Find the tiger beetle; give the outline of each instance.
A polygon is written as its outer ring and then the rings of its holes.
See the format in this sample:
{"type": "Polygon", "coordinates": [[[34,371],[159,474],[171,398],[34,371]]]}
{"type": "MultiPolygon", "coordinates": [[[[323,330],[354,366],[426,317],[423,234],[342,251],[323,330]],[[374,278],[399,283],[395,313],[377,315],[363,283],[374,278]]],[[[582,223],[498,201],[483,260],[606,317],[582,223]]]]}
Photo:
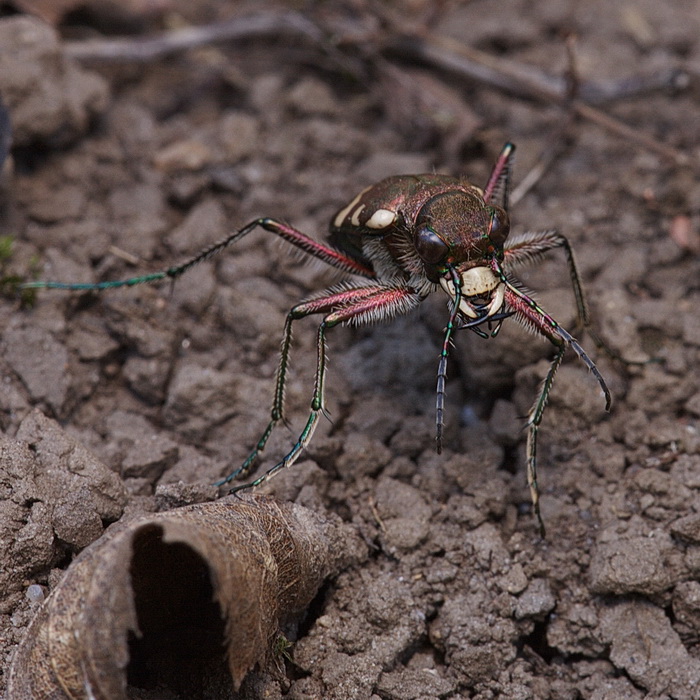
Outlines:
{"type": "Polygon", "coordinates": [[[342,323],[365,325],[407,313],[440,287],[449,296],[449,314],[442,341],[437,374],[436,405],[436,449],[441,453],[448,354],[455,331],[469,329],[483,338],[496,337],[504,320],[511,316],[552,343],[556,351],[527,420],[527,481],[540,530],[545,533],[540,511],[536,464],[537,435],[553,382],[567,347],[571,347],[596,378],[604,395],[606,411],[610,409],[611,394],[599,370],[574,337],[541,308],[510,271],[518,265],[537,262],[549,249],[564,249],[581,329],[590,326],[590,317],[574,255],[567,238],[555,231],[530,232],[509,236],[508,193],[515,145],[505,144],[483,190],[464,178],[435,174],[393,176],[363,190],[331,219],[329,244],[320,243],[292,227],[274,218],[259,218],[180,264],[159,272],[122,280],[82,284],[51,282],[30,282],[23,287],[74,290],[103,290],[177,278],[260,227],[335,268],[360,278],[340,284],[295,305],[286,316],[270,420],[257,444],[242,465],[216,484],[220,486],[247,475],[264,449],[276,425],[284,420],[284,400],[293,323],[308,316],[321,315],[316,338],[317,360],[310,415],[293,448],[276,464],[251,483],[233,488],[231,492],[259,485],[276,473],[293,464],[310,441],[324,409],[324,393],[326,373],[326,332],[342,323]]]}

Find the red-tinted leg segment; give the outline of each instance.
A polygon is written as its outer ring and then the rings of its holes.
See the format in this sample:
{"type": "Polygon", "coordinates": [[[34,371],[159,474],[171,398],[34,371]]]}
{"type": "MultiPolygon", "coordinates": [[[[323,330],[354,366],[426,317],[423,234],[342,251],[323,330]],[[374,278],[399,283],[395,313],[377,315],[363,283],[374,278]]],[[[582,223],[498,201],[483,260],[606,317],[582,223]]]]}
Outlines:
{"type": "Polygon", "coordinates": [[[631,360],[624,357],[608,345],[591,327],[590,314],[581,279],[570,243],[564,236],[555,231],[546,231],[542,232],[529,232],[514,236],[506,241],[503,265],[505,270],[509,271],[519,265],[538,262],[547,251],[557,248],[563,248],[568,266],[578,314],[578,324],[580,328],[586,331],[597,347],[603,349],[611,358],[632,366],[643,366],[650,360],[631,360]]]}
{"type": "Polygon", "coordinates": [[[305,234],[279,221],[269,218],[262,218],[251,222],[238,231],[203,249],[198,253],[181,264],[153,273],[120,280],[89,283],[33,282],[24,284],[21,288],[47,288],[80,291],[92,290],[94,291],[127,287],[156,282],[168,279],[175,280],[196,265],[216,255],[242,239],[258,227],[277,235],[309,255],[345,272],[371,279],[376,279],[375,271],[365,264],[338,250],[316,241],[305,234]]]}
{"type": "Polygon", "coordinates": [[[278,463],[253,482],[233,489],[232,492],[259,485],[280,470],[292,465],[297,459],[312,437],[324,408],[324,389],[326,365],[325,333],[327,329],[346,322],[355,323],[361,325],[390,318],[407,312],[419,304],[422,299],[414,290],[404,287],[390,287],[379,285],[368,285],[349,288],[298,304],[288,314],[283,338],[281,355],[277,375],[275,393],[270,421],[260,440],[243,465],[219,483],[221,485],[246,474],[264,448],[274,428],[283,417],[283,410],[286,376],[288,371],[293,321],[321,313],[327,314],[319,327],[317,339],[317,365],[314,391],[311,403],[311,413],[303,430],[291,451],[278,463]]]}
{"type": "Polygon", "coordinates": [[[527,423],[528,430],[527,445],[527,479],[531,494],[534,511],[540,527],[540,531],[544,536],[544,527],[540,513],[536,466],[537,434],[552,386],[555,374],[561,363],[567,346],[572,347],[576,353],[597,379],[605,397],[606,410],[610,410],[611,394],[601,374],[593,362],[574,338],[550,316],[532,299],[504,278],[507,284],[505,298],[506,305],[515,312],[516,317],[523,323],[547,338],[556,346],[557,350],[537,397],[529,413],[527,423]]]}
{"type": "Polygon", "coordinates": [[[280,237],[306,253],[332,266],[349,273],[369,278],[375,278],[375,273],[371,268],[340,251],[319,242],[290,226],[272,218],[260,218],[246,225],[245,227],[203,250],[195,256],[181,265],[170,268],[166,271],[166,275],[171,278],[178,277],[195,265],[217,254],[227,247],[237,242],[256,228],[259,227],[280,237]]]}
{"type": "Polygon", "coordinates": [[[369,278],[375,278],[374,270],[341,251],[318,242],[292,227],[270,218],[259,219],[256,223],[266,230],[275,234],[312,256],[332,266],[349,273],[369,278]]]}
{"type": "Polygon", "coordinates": [[[508,195],[510,176],[512,165],[512,158],[516,147],[511,143],[506,143],[501,152],[493,168],[486,186],[484,192],[483,198],[486,203],[493,203],[508,211],[508,195]]]}
{"type": "Polygon", "coordinates": [[[566,258],[575,299],[580,324],[582,328],[587,328],[590,324],[590,316],[580,276],[572,248],[567,238],[555,231],[544,231],[542,232],[529,232],[514,236],[506,241],[504,252],[504,269],[509,270],[519,265],[538,262],[545,253],[556,248],[563,248],[566,258]]]}

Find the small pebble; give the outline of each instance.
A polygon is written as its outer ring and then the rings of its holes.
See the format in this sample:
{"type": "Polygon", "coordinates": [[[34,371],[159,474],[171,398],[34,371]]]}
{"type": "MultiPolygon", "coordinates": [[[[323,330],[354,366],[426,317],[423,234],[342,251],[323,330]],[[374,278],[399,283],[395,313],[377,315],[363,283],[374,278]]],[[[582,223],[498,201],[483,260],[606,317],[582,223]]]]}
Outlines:
{"type": "Polygon", "coordinates": [[[25,594],[28,600],[33,603],[40,603],[44,601],[46,596],[45,595],[44,589],[41,585],[37,584],[31,584],[27,589],[25,594]]]}

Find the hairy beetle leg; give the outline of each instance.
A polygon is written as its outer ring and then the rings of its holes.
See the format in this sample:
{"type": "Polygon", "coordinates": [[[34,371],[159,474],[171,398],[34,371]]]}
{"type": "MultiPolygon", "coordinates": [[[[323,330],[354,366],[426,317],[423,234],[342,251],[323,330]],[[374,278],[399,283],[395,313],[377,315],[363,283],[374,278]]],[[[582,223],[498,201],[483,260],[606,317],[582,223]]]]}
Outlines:
{"type": "Polygon", "coordinates": [[[317,361],[315,385],[311,403],[311,412],[305,426],[291,450],[276,464],[251,483],[233,487],[231,493],[258,486],[281,470],[294,464],[311,439],[321,414],[325,414],[324,395],[326,364],[326,330],[341,324],[351,322],[360,325],[390,318],[407,311],[420,303],[421,297],[408,287],[366,284],[362,286],[350,287],[335,293],[297,304],[288,314],[276,383],[275,396],[270,423],[256,447],[240,468],[221,481],[220,486],[246,474],[262,451],[274,428],[282,416],[293,321],[322,313],[326,314],[318,329],[317,340],[317,361]]]}
{"type": "Polygon", "coordinates": [[[504,266],[507,270],[522,265],[538,262],[548,251],[560,248],[564,250],[577,309],[578,323],[582,328],[588,329],[590,325],[590,314],[572,247],[566,237],[556,231],[529,232],[515,235],[504,244],[504,266]]]}
{"type": "Polygon", "coordinates": [[[544,538],[545,530],[540,510],[536,463],[537,447],[537,434],[547,403],[555,375],[563,359],[567,345],[571,347],[592,373],[598,382],[604,394],[606,411],[610,410],[612,398],[606,383],[593,361],[574,338],[564,329],[532,299],[522,291],[513,286],[510,282],[506,282],[506,300],[509,307],[514,310],[516,318],[550,340],[557,350],[546,376],[542,383],[539,393],[529,413],[527,421],[528,434],[527,439],[527,480],[530,491],[534,514],[537,519],[540,533],[544,538]]]}

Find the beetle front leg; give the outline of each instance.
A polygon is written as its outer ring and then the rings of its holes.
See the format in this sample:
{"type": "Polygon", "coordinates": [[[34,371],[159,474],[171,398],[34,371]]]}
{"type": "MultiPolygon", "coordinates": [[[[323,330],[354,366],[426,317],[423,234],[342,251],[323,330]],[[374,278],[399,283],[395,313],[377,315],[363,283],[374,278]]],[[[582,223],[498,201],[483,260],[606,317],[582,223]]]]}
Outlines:
{"type": "Polygon", "coordinates": [[[442,451],[442,440],[444,425],[444,412],[449,348],[452,336],[456,328],[455,324],[459,313],[462,296],[461,281],[455,270],[451,267],[451,272],[454,289],[454,296],[450,313],[443,340],[443,344],[439,360],[436,393],[436,450],[439,455],[442,451]]]}
{"type": "Polygon", "coordinates": [[[527,457],[527,480],[534,512],[540,529],[540,535],[544,538],[546,533],[540,510],[540,504],[539,489],[537,479],[536,459],[537,447],[537,434],[548,399],[556,372],[560,365],[565,353],[566,345],[560,341],[557,351],[546,376],[542,383],[539,394],[528,415],[527,426],[528,430],[526,451],[527,457]]]}
{"type": "Polygon", "coordinates": [[[572,248],[567,238],[556,231],[545,231],[543,232],[530,232],[514,236],[506,242],[504,250],[504,268],[508,271],[519,265],[537,262],[545,253],[556,248],[563,248],[566,258],[577,310],[577,325],[589,335],[597,347],[603,350],[608,356],[625,364],[634,366],[645,365],[648,361],[633,360],[627,359],[610,347],[604,339],[593,329],[589,310],[580,275],[572,248]]]}
{"type": "Polygon", "coordinates": [[[587,330],[590,326],[590,314],[581,279],[572,248],[567,238],[556,231],[529,232],[513,236],[505,242],[504,253],[504,269],[509,270],[518,265],[534,263],[541,259],[546,252],[558,248],[563,248],[567,263],[576,305],[579,325],[587,330]]]}
{"type": "Polygon", "coordinates": [[[557,350],[536,400],[528,416],[527,463],[527,479],[530,490],[534,513],[538,521],[541,535],[544,536],[545,531],[540,511],[536,464],[537,442],[537,434],[546,406],[556,372],[561,363],[567,346],[571,347],[592,373],[602,389],[605,399],[605,410],[609,412],[612,399],[606,383],[593,361],[574,338],[564,329],[531,298],[504,276],[502,278],[506,285],[505,298],[507,306],[513,310],[516,318],[527,327],[538,332],[552,342],[557,350]]]}

